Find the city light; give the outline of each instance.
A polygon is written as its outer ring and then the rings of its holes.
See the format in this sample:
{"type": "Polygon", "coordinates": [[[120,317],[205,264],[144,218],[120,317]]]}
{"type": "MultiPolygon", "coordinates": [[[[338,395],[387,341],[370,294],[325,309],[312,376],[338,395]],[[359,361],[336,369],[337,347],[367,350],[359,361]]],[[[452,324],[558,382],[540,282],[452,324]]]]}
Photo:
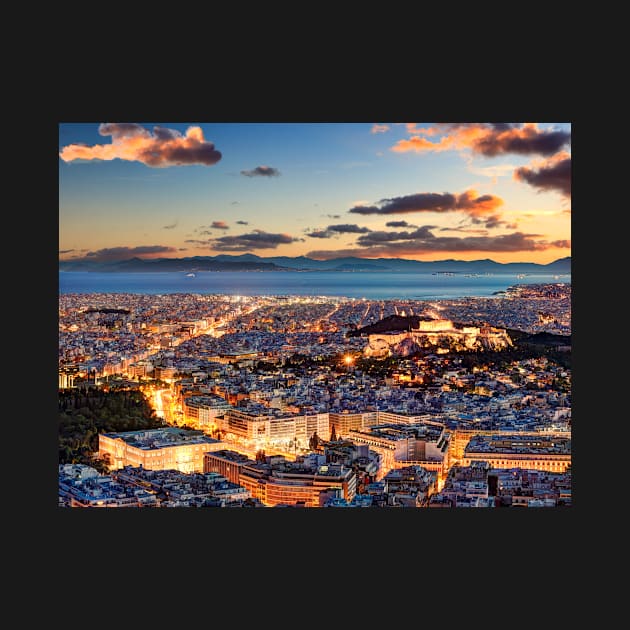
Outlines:
{"type": "MultiPolygon", "coordinates": [[[[558,321],[569,321],[570,292],[563,293],[558,304],[539,287],[510,299],[509,312],[503,301],[489,299],[475,304],[488,310],[471,322],[470,301],[445,301],[440,319],[422,319],[409,330],[347,335],[351,331],[412,309],[408,301],[362,301],[349,299],[216,296],[210,301],[194,296],[126,297],[118,304],[109,297],[62,296],[60,391],[67,382],[61,378],[70,367],[73,375],[106,374],[109,382],[97,380],[95,387],[142,391],[164,427],[194,429],[212,440],[210,449],[241,454],[259,472],[235,481],[241,495],[247,491],[266,505],[307,502],[308,507],[346,506],[348,502],[337,495],[329,501],[326,488],[310,490],[309,472],[326,466],[356,468],[347,478],[360,489],[359,505],[399,505],[403,507],[492,507],[511,504],[506,488],[500,498],[488,495],[488,474],[501,477],[503,468],[548,475],[527,483],[546,484],[545,498],[517,496],[513,504],[534,507],[570,504],[570,367],[543,358],[512,360],[503,368],[484,361],[484,350],[501,351],[503,327],[493,328],[492,312],[501,314],[503,324],[538,332],[545,327],[559,335],[558,321]],[[147,321],[136,323],[133,346],[125,336],[118,343],[110,330],[87,318],[80,310],[84,303],[97,305],[106,317],[113,306],[133,306],[147,321]],[[473,451],[475,435],[504,440],[504,433],[515,439],[519,435],[536,437],[536,444],[526,440],[513,452],[503,445],[473,451]],[[300,488],[282,480],[284,473],[304,476],[300,488]],[[554,323],[539,322],[538,310],[555,312],[554,323]],[[461,422],[461,426],[447,427],[442,409],[448,410],[452,422],[461,422]],[[470,364],[455,355],[472,350],[475,354],[470,364]],[[473,483],[470,490],[458,491],[460,477],[473,483]],[[263,450],[268,459],[264,467],[253,463],[263,450]],[[218,325],[225,327],[221,337],[206,334],[218,325]],[[357,361],[366,356],[365,369],[353,374],[357,361]],[[414,335],[422,352],[409,354],[414,335]],[[541,305],[528,309],[528,303],[540,294],[541,305]],[[552,440],[541,451],[542,433],[552,440]],[[563,438],[567,444],[559,454],[554,451],[563,438]],[[258,474],[270,476],[259,488],[258,474]],[[378,486],[386,476],[389,490],[378,486]],[[91,354],[86,353],[86,343],[94,344],[91,354]],[[232,306],[237,299],[248,308],[232,306]],[[478,349],[473,340],[486,341],[478,349]]],[[[150,470],[165,467],[179,470],[182,485],[188,484],[186,475],[203,468],[200,452],[177,451],[177,461],[165,460],[157,448],[129,452],[128,465],[150,470]]],[[[131,504],[165,506],[174,505],[150,492],[151,500],[137,497],[114,472],[122,467],[120,458],[110,460],[113,488],[103,506],[131,504]]],[[[77,482],[77,495],[67,502],[81,505],[80,485],[92,482],[72,478],[76,471],[67,468],[68,484],[77,482]]],[[[205,498],[177,499],[177,506],[200,504],[205,498]]],[[[104,498],[95,493],[91,506],[104,498]]]]}

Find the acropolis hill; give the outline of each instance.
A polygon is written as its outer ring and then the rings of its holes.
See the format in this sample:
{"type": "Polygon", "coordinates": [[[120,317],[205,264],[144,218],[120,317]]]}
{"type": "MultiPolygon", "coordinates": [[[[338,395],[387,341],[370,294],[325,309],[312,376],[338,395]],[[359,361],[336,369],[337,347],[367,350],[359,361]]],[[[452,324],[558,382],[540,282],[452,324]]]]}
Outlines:
{"type": "Polygon", "coordinates": [[[420,350],[434,348],[437,354],[453,351],[459,352],[483,350],[501,350],[513,344],[506,330],[489,326],[464,326],[445,319],[420,319],[414,328],[412,324],[409,329],[404,331],[388,331],[369,334],[368,343],[364,350],[365,357],[383,357],[392,355],[403,356],[408,356],[420,350]]]}

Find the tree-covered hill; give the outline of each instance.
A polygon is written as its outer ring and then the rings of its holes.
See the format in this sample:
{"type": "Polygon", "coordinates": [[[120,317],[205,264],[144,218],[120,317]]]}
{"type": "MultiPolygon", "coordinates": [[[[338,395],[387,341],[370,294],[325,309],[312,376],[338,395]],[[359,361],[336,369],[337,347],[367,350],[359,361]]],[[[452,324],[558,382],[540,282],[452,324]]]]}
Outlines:
{"type": "Polygon", "coordinates": [[[104,391],[97,388],[91,388],[87,391],[73,390],[59,391],[59,463],[79,463],[94,466],[104,471],[104,464],[95,460],[91,457],[98,449],[98,434],[103,433],[157,428],[164,425],[163,421],[157,418],[146,397],[140,390],[104,391]]]}

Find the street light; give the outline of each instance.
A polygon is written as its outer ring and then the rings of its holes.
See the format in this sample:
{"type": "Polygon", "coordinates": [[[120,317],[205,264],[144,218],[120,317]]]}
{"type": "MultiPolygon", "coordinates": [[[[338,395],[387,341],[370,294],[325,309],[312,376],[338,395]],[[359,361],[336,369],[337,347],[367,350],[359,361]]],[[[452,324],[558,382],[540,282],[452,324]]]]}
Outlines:
{"type": "Polygon", "coordinates": [[[352,355],[347,354],[347,355],[344,356],[343,360],[346,365],[347,369],[349,370],[352,365],[354,361],[354,359],[352,355]]]}

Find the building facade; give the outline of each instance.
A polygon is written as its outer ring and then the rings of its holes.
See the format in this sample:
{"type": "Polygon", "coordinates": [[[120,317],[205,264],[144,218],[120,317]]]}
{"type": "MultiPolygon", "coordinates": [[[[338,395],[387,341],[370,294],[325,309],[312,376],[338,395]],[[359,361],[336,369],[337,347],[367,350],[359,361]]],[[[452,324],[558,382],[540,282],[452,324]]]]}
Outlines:
{"type": "Polygon", "coordinates": [[[514,436],[507,434],[493,436],[477,436],[471,439],[464,452],[461,466],[469,466],[474,462],[487,462],[491,468],[519,468],[561,473],[566,471],[571,463],[571,439],[543,436],[514,436]]]}
{"type": "Polygon", "coordinates": [[[106,459],[113,470],[126,466],[141,467],[151,470],[175,469],[181,472],[203,472],[203,463],[204,453],[222,448],[222,443],[198,431],[186,430],[172,427],[153,430],[100,434],[98,456],[106,459]]]}
{"type": "Polygon", "coordinates": [[[329,426],[329,413],[323,413],[292,415],[287,416],[278,411],[278,415],[266,408],[264,413],[249,412],[232,408],[221,417],[217,417],[217,426],[224,431],[254,443],[261,448],[277,446],[285,446],[290,443],[303,448],[307,448],[309,439],[315,432],[321,437],[327,437],[329,426]]]}

